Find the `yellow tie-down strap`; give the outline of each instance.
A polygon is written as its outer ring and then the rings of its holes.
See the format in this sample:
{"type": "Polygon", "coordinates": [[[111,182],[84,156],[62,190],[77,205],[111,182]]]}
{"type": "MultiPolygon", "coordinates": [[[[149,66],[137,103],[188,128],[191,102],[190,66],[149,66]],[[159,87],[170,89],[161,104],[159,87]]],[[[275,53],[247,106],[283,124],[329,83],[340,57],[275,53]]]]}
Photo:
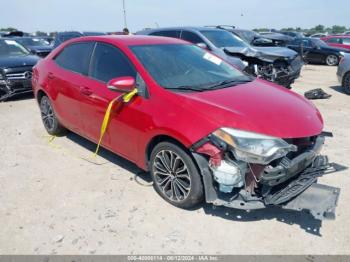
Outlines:
{"type": "Polygon", "coordinates": [[[96,157],[98,153],[101,143],[108,126],[111,112],[113,106],[117,101],[118,103],[119,98],[122,97],[123,102],[126,103],[130,101],[137,93],[137,88],[134,88],[131,92],[121,95],[112,100],[108,105],[107,109],[104,116],[100,131],[100,136],[94,155],[94,157],[96,157]]]}
{"type": "MultiPolygon", "coordinates": [[[[97,154],[98,154],[101,142],[108,127],[110,116],[113,106],[116,102],[121,102],[120,99],[122,96],[122,101],[125,103],[129,102],[137,93],[137,89],[136,88],[131,91],[131,92],[124,94],[122,94],[117,97],[111,101],[110,101],[106,110],[100,130],[100,135],[98,143],[95,151],[92,157],[96,158],[97,154]]],[[[57,137],[55,136],[49,136],[48,144],[53,148],[62,150],[67,154],[73,157],[85,160],[89,162],[98,165],[106,164],[104,163],[97,163],[92,160],[90,156],[87,158],[76,155],[75,153],[68,150],[60,146],[53,143],[53,140],[57,137]]]]}

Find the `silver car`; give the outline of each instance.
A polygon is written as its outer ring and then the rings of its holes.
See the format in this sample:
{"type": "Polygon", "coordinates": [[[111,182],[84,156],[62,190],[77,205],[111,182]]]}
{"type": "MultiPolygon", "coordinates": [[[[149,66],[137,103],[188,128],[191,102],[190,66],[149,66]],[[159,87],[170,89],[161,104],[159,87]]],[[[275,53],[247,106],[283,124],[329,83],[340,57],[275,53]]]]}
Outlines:
{"type": "Polygon", "coordinates": [[[345,92],[346,93],[350,95],[350,54],[345,54],[343,58],[340,61],[338,67],[337,73],[338,79],[342,86],[345,92]]]}

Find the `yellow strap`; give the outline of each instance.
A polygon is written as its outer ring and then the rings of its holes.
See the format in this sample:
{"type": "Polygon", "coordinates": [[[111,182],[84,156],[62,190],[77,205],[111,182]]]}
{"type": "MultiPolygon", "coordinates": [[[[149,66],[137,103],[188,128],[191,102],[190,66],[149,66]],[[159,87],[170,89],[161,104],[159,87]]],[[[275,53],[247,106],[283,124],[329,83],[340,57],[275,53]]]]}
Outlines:
{"type": "Polygon", "coordinates": [[[134,89],[130,92],[126,94],[123,96],[123,100],[125,103],[129,102],[132,98],[134,96],[137,94],[138,90],[136,88],[134,89]]]}
{"type": "MultiPolygon", "coordinates": [[[[111,110],[115,102],[117,102],[121,96],[118,96],[110,102],[105,113],[103,121],[101,126],[100,133],[100,137],[95,151],[94,156],[95,157],[97,156],[101,143],[105,133],[108,126],[111,112],[111,110]]],[[[125,103],[129,102],[132,98],[134,96],[137,94],[137,89],[135,88],[130,92],[126,94],[122,95],[123,96],[123,100],[125,103]]]]}

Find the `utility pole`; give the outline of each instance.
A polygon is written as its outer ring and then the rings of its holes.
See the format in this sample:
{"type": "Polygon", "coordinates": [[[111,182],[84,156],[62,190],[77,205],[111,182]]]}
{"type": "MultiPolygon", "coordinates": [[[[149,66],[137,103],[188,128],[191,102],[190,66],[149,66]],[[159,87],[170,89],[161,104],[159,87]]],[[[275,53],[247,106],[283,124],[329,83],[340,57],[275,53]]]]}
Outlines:
{"type": "Polygon", "coordinates": [[[124,28],[127,28],[127,22],[126,15],[125,0],[121,1],[123,2],[123,8],[124,22],[124,28]]]}

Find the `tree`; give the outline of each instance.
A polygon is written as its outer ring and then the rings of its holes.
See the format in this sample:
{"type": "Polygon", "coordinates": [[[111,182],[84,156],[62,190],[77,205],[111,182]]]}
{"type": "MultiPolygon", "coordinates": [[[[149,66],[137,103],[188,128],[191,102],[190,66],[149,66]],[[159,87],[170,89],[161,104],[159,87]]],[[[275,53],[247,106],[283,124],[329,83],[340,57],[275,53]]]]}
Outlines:
{"type": "Polygon", "coordinates": [[[336,25],[332,26],[331,31],[333,34],[337,34],[342,33],[346,31],[346,27],[345,26],[341,26],[336,25]]]}
{"type": "Polygon", "coordinates": [[[325,26],[321,25],[318,25],[313,28],[310,29],[314,29],[317,33],[318,32],[322,33],[325,32],[325,26]]]}
{"type": "Polygon", "coordinates": [[[0,28],[0,31],[19,31],[17,29],[12,27],[7,27],[9,28],[0,28]]]}

